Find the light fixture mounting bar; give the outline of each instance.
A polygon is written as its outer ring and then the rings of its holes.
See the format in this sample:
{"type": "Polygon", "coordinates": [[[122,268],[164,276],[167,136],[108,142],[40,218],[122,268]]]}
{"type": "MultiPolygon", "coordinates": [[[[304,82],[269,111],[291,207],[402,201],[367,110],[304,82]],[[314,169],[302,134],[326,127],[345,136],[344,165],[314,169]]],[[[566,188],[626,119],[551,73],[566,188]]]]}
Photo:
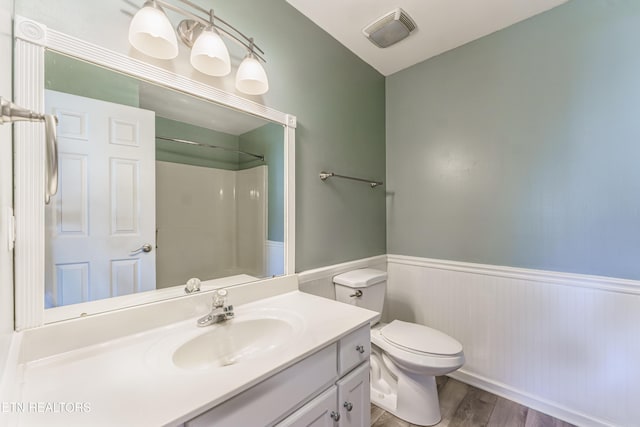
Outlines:
{"type": "MultiPolygon", "coordinates": [[[[230,29],[236,32],[242,37],[248,41],[251,39],[232,25],[227,22],[218,16],[213,13],[213,18],[217,21],[222,23],[230,29]]],[[[185,4],[207,15],[207,16],[213,12],[213,10],[207,10],[200,6],[188,0],[178,0],[185,4]]],[[[256,45],[254,45],[254,48],[264,55],[265,52],[256,45]]]]}
{"type": "Polygon", "coordinates": [[[178,0],[181,2],[206,15],[206,18],[201,17],[185,9],[162,0],[152,0],[156,3],[168,9],[178,13],[191,20],[195,21],[204,27],[211,25],[228,38],[232,40],[253,53],[262,61],[266,63],[266,59],[254,51],[264,54],[264,51],[254,43],[252,43],[252,39],[248,37],[240,31],[216,15],[205,9],[187,0],[178,0]],[[214,21],[212,24],[210,21],[209,15],[213,15],[214,21]],[[221,23],[228,28],[222,28],[217,22],[221,23]],[[240,37],[234,35],[231,31],[237,33],[240,37]]]}

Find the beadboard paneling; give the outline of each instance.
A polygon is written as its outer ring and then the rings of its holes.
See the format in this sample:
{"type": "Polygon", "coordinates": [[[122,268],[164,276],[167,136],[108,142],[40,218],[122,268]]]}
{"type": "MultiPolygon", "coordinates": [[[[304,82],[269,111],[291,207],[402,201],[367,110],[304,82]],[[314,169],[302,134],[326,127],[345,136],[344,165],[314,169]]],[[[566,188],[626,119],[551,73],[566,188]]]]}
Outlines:
{"type": "Polygon", "coordinates": [[[588,276],[491,266],[390,255],[387,262],[389,275],[386,312],[389,317],[428,325],[453,336],[463,344],[467,362],[454,377],[578,425],[637,425],[640,419],[640,408],[637,404],[640,393],[640,369],[637,362],[640,358],[640,282],[588,276]]]}

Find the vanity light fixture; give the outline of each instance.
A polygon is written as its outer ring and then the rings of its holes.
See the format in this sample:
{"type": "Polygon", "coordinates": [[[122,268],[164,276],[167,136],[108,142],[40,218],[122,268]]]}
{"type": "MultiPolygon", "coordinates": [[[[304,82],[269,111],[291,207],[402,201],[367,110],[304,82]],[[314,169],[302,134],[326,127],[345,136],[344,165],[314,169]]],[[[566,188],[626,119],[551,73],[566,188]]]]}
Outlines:
{"type": "MultiPolygon", "coordinates": [[[[268,80],[264,69],[251,48],[240,65],[236,75],[236,88],[240,91],[247,94],[256,95],[266,93],[268,90],[268,80]]],[[[253,38],[249,41],[253,47],[253,38]]]]}
{"type": "Polygon", "coordinates": [[[160,59],[172,59],[176,57],[178,53],[178,44],[176,36],[171,23],[162,8],[154,1],[146,1],[144,5],[134,16],[130,24],[129,31],[129,41],[133,47],[147,55],[160,59]]]}
{"type": "Polygon", "coordinates": [[[178,54],[177,37],[191,50],[190,60],[193,67],[204,74],[221,77],[229,74],[231,70],[230,56],[223,37],[236,43],[246,49],[247,53],[236,74],[236,87],[238,91],[251,95],[260,95],[266,93],[269,87],[266,73],[261,63],[266,61],[263,56],[264,52],[255,44],[253,40],[214,14],[213,10],[207,10],[187,0],[178,0],[191,8],[196,12],[190,11],[162,0],[146,0],[142,8],[134,15],[129,28],[129,41],[132,46],[146,55],[160,59],[174,59],[178,54]],[[162,7],[178,13],[187,18],[179,23],[176,32],[162,7]]]}

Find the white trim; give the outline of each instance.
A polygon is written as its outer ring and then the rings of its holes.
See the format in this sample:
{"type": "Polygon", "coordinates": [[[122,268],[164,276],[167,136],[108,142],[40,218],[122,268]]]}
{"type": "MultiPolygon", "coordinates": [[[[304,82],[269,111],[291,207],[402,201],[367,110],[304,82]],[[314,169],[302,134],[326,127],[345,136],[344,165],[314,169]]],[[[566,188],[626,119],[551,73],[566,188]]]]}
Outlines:
{"type": "Polygon", "coordinates": [[[361,268],[366,268],[378,264],[387,263],[387,256],[385,255],[376,256],[327,266],[305,271],[298,274],[299,285],[311,281],[324,279],[335,275],[344,272],[361,268]]]}
{"type": "Polygon", "coordinates": [[[591,417],[583,413],[577,412],[557,404],[517,390],[499,382],[468,372],[463,369],[459,370],[449,374],[447,376],[515,402],[519,403],[535,410],[578,426],[609,427],[614,427],[615,425],[603,420],[591,417]]]}
{"type": "Polygon", "coordinates": [[[569,286],[635,295],[640,295],[640,281],[589,275],[510,267],[471,263],[398,255],[388,255],[388,262],[390,263],[416,266],[469,273],[523,280],[549,284],[569,286]]]}
{"type": "MultiPolygon", "coordinates": [[[[16,235],[14,258],[15,302],[15,326],[17,331],[41,325],[43,321],[44,303],[44,272],[45,258],[44,233],[45,215],[44,206],[45,178],[44,129],[41,124],[22,122],[14,125],[14,200],[16,235]]],[[[14,90],[15,102],[22,107],[37,111],[44,111],[44,88],[34,87],[33,82],[44,81],[44,48],[21,40],[15,40],[15,65],[14,90]]]]}
{"type": "Polygon", "coordinates": [[[284,184],[285,189],[284,224],[285,260],[284,271],[286,275],[295,274],[295,252],[296,248],[295,243],[295,194],[296,190],[295,181],[295,132],[297,121],[295,116],[288,115],[286,120],[288,124],[285,128],[284,167],[285,167],[284,176],[285,179],[284,184]]]}
{"type": "MultiPolygon", "coordinates": [[[[22,106],[40,112],[44,110],[44,53],[47,49],[78,58],[183,92],[280,124],[284,126],[285,196],[285,274],[295,274],[295,137],[296,117],[279,111],[172,72],[106,49],[48,28],[44,25],[20,16],[16,16],[14,30],[15,38],[15,101],[22,106]]],[[[44,154],[44,135],[42,126],[21,123],[16,125],[15,183],[16,239],[15,263],[16,303],[16,331],[41,326],[49,317],[44,315],[44,154]]],[[[129,300],[124,296],[112,309],[141,303],[138,295],[131,295],[129,300]]],[[[106,306],[103,300],[97,303],[96,307],[106,306]]]]}

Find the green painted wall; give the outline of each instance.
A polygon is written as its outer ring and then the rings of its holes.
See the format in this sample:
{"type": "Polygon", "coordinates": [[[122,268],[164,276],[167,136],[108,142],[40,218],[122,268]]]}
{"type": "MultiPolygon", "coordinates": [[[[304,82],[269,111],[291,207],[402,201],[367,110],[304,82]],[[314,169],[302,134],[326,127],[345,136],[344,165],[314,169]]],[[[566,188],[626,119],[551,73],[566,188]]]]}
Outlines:
{"type": "Polygon", "coordinates": [[[283,0],[238,0],[216,3],[216,12],[241,28],[246,28],[266,52],[268,62],[265,67],[270,78],[270,91],[263,97],[254,97],[257,101],[297,116],[296,143],[296,270],[300,271],[386,253],[386,236],[385,186],[374,190],[361,183],[342,180],[322,182],[317,174],[324,169],[339,173],[385,180],[385,78],[283,0]]]}
{"type": "MultiPolygon", "coordinates": [[[[266,52],[270,91],[264,96],[247,98],[297,116],[296,151],[296,267],[298,271],[386,253],[385,218],[385,187],[372,190],[364,184],[337,180],[322,183],[317,174],[324,170],[382,180],[385,175],[385,78],[283,0],[235,0],[231,2],[214,2],[216,12],[255,39],[266,52]]],[[[99,2],[75,0],[16,0],[16,13],[35,19],[55,29],[226,90],[234,93],[233,72],[243,54],[234,44],[228,44],[235,64],[229,77],[221,78],[208,77],[197,72],[189,65],[189,51],[182,46],[176,60],[164,61],[144,57],[129,46],[127,39],[128,27],[134,7],[119,0],[106,0],[99,2]]],[[[197,0],[198,4],[208,7],[213,6],[211,1],[197,0]]],[[[180,19],[170,12],[175,23],[180,19]]]]}
{"type": "Polygon", "coordinates": [[[139,99],[138,80],[76,59],[52,52],[48,50],[45,54],[45,88],[71,94],[135,107],[139,107],[139,99]]]}
{"type": "MultiPolygon", "coordinates": [[[[270,123],[239,136],[239,142],[240,150],[264,155],[268,170],[268,240],[284,242],[284,129],[281,125],[270,123]]],[[[241,169],[257,166],[263,163],[258,160],[240,163],[241,169]]]]}
{"type": "MultiPolygon", "coordinates": [[[[156,160],[200,166],[231,170],[238,170],[238,154],[220,149],[213,149],[177,143],[156,139],[156,160]]],[[[238,150],[240,137],[160,117],[156,117],[156,136],[189,140],[200,143],[225,147],[234,150],[238,150]]]]}
{"type": "Polygon", "coordinates": [[[390,76],[387,81],[387,158],[389,199],[388,208],[388,253],[472,262],[640,279],[640,198],[640,51],[640,1],[574,0],[562,6],[390,76]]]}

